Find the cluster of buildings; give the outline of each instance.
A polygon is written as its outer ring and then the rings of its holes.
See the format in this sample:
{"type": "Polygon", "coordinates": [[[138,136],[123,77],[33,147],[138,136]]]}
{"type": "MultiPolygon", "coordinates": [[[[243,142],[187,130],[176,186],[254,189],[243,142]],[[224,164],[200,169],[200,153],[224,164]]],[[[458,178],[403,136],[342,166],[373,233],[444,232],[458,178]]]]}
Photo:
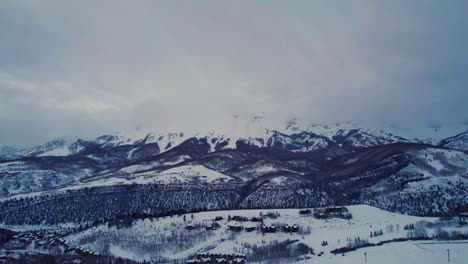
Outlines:
{"type": "Polygon", "coordinates": [[[230,254],[208,253],[200,253],[202,254],[197,254],[196,258],[191,260],[189,260],[185,263],[190,264],[245,264],[246,262],[246,256],[242,254],[230,254]]]}
{"type": "Polygon", "coordinates": [[[350,219],[352,218],[352,214],[350,213],[346,207],[340,206],[330,206],[328,207],[322,208],[318,208],[314,209],[314,211],[313,216],[318,219],[326,219],[335,218],[350,219]]]}
{"type": "MultiPolygon", "coordinates": [[[[294,223],[286,223],[278,225],[270,224],[264,224],[263,222],[264,218],[261,216],[255,216],[250,218],[245,216],[236,215],[229,218],[227,222],[227,228],[232,231],[239,232],[243,230],[250,232],[258,230],[264,233],[274,233],[278,231],[289,232],[295,233],[299,231],[299,226],[294,223]]],[[[207,230],[216,230],[221,228],[219,221],[224,219],[220,216],[216,216],[215,218],[201,222],[188,223],[185,225],[185,229],[190,230],[201,229],[203,228],[207,230]]]]}
{"type": "Polygon", "coordinates": [[[274,233],[280,230],[284,232],[298,232],[299,230],[299,226],[295,224],[288,224],[290,223],[283,224],[279,226],[272,224],[260,224],[262,225],[252,224],[248,223],[244,225],[242,225],[238,222],[231,222],[233,223],[228,223],[228,226],[229,230],[236,231],[238,232],[244,230],[248,232],[254,231],[255,230],[259,230],[264,233],[274,233]]]}
{"type": "Polygon", "coordinates": [[[313,210],[309,209],[300,209],[299,211],[299,215],[307,216],[308,215],[313,215],[315,218],[320,219],[338,218],[347,219],[352,219],[352,215],[345,206],[329,206],[327,207],[321,208],[317,208],[313,210]]]}
{"type": "Polygon", "coordinates": [[[62,234],[48,231],[44,230],[32,230],[19,233],[13,237],[13,241],[9,245],[9,249],[18,250],[23,250],[29,248],[39,249],[40,250],[58,254],[73,253],[79,256],[98,256],[99,254],[86,249],[71,245],[60,236],[64,234],[62,234]]]}

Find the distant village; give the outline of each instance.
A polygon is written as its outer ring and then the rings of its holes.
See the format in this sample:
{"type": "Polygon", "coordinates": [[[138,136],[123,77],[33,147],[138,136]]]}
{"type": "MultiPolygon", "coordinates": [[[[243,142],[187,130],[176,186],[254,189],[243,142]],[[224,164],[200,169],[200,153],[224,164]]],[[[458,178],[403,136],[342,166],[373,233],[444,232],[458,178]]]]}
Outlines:
{"type": "MultiPolygon", "coordinates": [[[[248,217],[241,215],[229,215],[227,220],[220,216],[216,216],[212,219],[196,222],[188,221],[185,227],[187,230],[204,229],[208,231],[213,230],[217,230],[221,228],[220,221],[225,220],[227,221],[226,228],[233,232],[249,232],[258,231],[258,233],[273,233],[277,232],[296,233],[301,231],[301,227],[294,223],[268,224],[264,223],[264,219],[267,218],[275,219],[279,216],[274,212],[267,212],[266,214],[252,217],[248,217]]],[[[346,207],[338,206],[328,206],[330,207],[311,209],[301,209],[298,211],[298,215],[304,217],[312,217],[318,219],[330,219],[335,218],[348,219],[352,219],[352,215],[346,207]]],[[[246,259],[246,256],[241,254],[230,254],[208,253],[206,254],[198,254],[195,259],[188,260],[186,264],[234,264],[245,263],[246,259]]]]}
{"type": "MultiPolygon", "coordinates": [[[[307,229],[293,222],[275,222],[275,219],[281,219],[280,215],[275,211],[267,211],[255,216],[248,216],[238,213],[234,215],[223,216],[219,215],[209,219],[197,221],[194,218],[190,219],[190,215],[184,215],[184,226],[187,233],[193,230],[210,232],[215,230],[224,229],[228,232],[235,234],[242,232],[250,232],[254,235],[261,235],[269,233],[292,233],[307,234],[307,229]]],[[[16,233],[9,245],[9,250],[23,250],[26,248],[31,247],[58,254],[68,253],[83,257],[97,257],[99,254],[90,250],[70,244],[62,238],[71,232],[65,229],[60,231],[33,230],[16,233]]],[[[210,252],[197,254],[184,262],[188,264],[238,264],[247,263],[247,255],[236,252],[229,253],[225,252],[210,252]]],[[[313,219],[343,219],[348,220],[354,218],[345,206],[329,206],[328,207],[309,209],[306,208],[297,210],[297,216],[313,219]]],[[[468,212],[462,212],[455,219],[460,226],[468,224],[468,212]]],[[[370,232],[370,238],[382,235],[382,230],[375,230],[370,232]]],[[[404,229],[410,231],[416,228],[411,224],[405,226],[404,229]]],[[[322,246],[328,245],[328,241],[323,241],[322,246]]],[[[320,256],[323,252],[317,254],[320,256]]]]}

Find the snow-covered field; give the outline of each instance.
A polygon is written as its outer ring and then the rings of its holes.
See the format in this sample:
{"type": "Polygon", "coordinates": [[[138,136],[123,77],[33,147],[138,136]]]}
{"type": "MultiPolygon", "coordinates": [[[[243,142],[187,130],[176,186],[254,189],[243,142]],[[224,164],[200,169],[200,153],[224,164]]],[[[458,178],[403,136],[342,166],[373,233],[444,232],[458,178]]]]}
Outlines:
{"type": "Polygon", "coordinates": [[[467,263],[468,257],[468,241],[461,242],[449,241],[410,241],[387,244],[382,246],[376,247],[365,248],[342,255],[330,255],[327,257],[296,261],[296,264],[302,263],[327,264],[331,263],[336,264],[354,264],[358,263],[381,264],[399,264],[422,263],[427,264],[456,263],[458,264],[467,263]],[[448,254],[447,250],[450,250],[450,262],[448,262],[448,254]],[[367,256],[367,262],[365,262],[365,252],[367,256]]]}
{"type": "MultiPolygon", "coordinates": [[[[119,227],[108,225],[101,225],[64,238],[72,244],[95,252],[141,260],[152,260],[164,258],[170,260],[181,260],[188,259],[199,253],[244,254],[248,256],[252,253],[252,248],[265,247],[273,243],[280,243],[288,240],[304,244],[313,249],[315,254],[302,255],[300,260],[293,258],[284,263],[364,263],[364,253],[367,252],[367,263],[445,263],[447,259],[447,248],[451,253],[451,263],[464,263],[468,257],[468,244],[437,241],[412,241],[392,243],[376,247],[363,248],[341,255],[332,255],[331,250],[347,246],[350,241],[355,241],[358,237],[371,243],[398,238],[406,238],[408,230],[404,230],[405,225],[414,224],[422,220],[435,223],[440,219],[436,218],[420,217],[403,215],[387,212],[377,208],[365,205],[347,206],[353,216],[352,220],[338,219],[317,219],[310,215],[299,215],[299,209],[278,209],[221,211],[203,212],[199,213],[153,219],[136,220],[131,227],[119,227]],[[238,232],[229,230],[228,226],[236,222],[230,219],[235,215],[249,218],[262,216],[269,214],[277,217],[264,217],[264,224],[280,226],[286,224],[299,226],[299,233],[287,233],[280,230],[274,233],[264,233],[260,231],[260,223],[248,221],[238,223],[244,227],[253,226],[258,228],[254,231],[248,232],[244,230],[238,232]],[[206,230],[203,226],[212,224],[212,219],[220,215],[224,219],[216,222],[221,226],[216,230],[206,230]],[[370,233],[382,230],[382,235],[370,237],[370,233]],[[195,230],[186,230],[187,225],[193,225],[195,230]],[[323,241],[327,242],[327,246],[322,246],[323,241]]],[[[468,227],[451,227],[446,227],[447,231],[456,230],[467,233],[468,227]]],[[[427,229],[428,236],[436,232],[434,229],[427,229]]]]}

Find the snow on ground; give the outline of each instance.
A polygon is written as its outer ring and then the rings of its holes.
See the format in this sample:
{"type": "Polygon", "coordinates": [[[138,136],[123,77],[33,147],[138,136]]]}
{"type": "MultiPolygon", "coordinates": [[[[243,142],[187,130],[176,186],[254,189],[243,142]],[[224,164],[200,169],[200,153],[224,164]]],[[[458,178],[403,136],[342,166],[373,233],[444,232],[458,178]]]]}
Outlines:
{"type": "MultiPolygon", "coordinates": [[[[70,185],[53,191],[42,191],[21,193],[26,191],[22,189],[17,190],[9,197],[0,198],[0,202],[10,199],[15,199],[40,196],[52,192],[64,192],[68,190],[74,190],[83,188],[103,186],[108,186],[132,184],[173,184],[196,183],[225,183],[234,179],[230,176],[223,174],[200,165],[182,165],[184,166],[174,167],[164,171],[160,171],[156,170],[139,173],[125,174],[120,174],[116,176],[102,177],[96,180],[82,181],[75,177],[77,181],[70,185]]],[[[13,171],[17,168],[20,172],[23,162],[9,162],[0,164],[0,173],[4,170],[13,171]]],[[[40,179],[33,177],[36,172],[36,170],[27,171],[32,177],[29,177],[30,185],[33,183],[37,185],[40,179]]],[[[168,166],[181,160],[163,163],[168,166]]],[[[141,170],[145,167],[139,167],[138,170],[141,170]]],[[[90,173],[84,169],[83,172],[90,173]]],[[[151,169],[153,165],[147,167],[151,169]]]]}
{"type": "Polygon", "coordinates": [[[186,181],[186,176],[199,178],[204,181],[211,182],[218,180],[223,180],[221,179],[228,180],[233,178],[213,170],[207,168],[201,165],[184,165],[186,166],[181,166],[170,169],[162,172],[159,177],[163,177],[168,178],[175,177],[186,181]]]}
{"type": "MultiPolygon", "coordinates": [[[[83,183],[79,183],[74,186],[73,189],[89,187],[117,185],[130,184],[159,184],[188,183],[196,181],[201,182],[216,183],[220,183],[232,180],[234,178],[207,168],[201,165],[184,165],[182,166],[176,167],[163,171],[150,171],[138,173],[134,173],[131,175],[126,175],[114,176],[83,183]]],[[[136,170],[151,169],[153,165],[147,165],[147,167],[140,165],[136,165],[131,167],[141,166],[137,168],[131,168],[136,170]]],[[[163,164],[167,165],[170,163],[165,163],[163,164]]]]}
{"type": "MultiPolygon", "coordinates": [[[[448,247],[453,251],[453,262],[461,261],[462,257],[467,258],[468,252],[466,244],[423,244],[423,242],[400,242],[373,248],[365,248],[349,253],[344,256],[330,254],[331,250],[346,246],[348,237],[353,240],[357,237],[368,240],[372,243],[397,238],[406,238],[407,232],[403,226],[423,220],[435,222],[438,218],[408,216],[384,211],[377,208],[365,205],[348,206],[349,211],[353,216],[352,220],[338,219],[319,220],[309,216],[300,216],[297,209],[275,209],[253,210],[219,211],[206,212],[154,219],[137,220],[132,227],[119,229],[105,225],[97,226],[66,238],[71,243],[90,250],[122,257],[126,256],[137,255],[139,260],[150,259],[155,256],[162,256],[171,259],[184,259],[199,253],[237,253],[248,254],[249,250],[246,245],[264,246],[273,241],[297,240],[313,248],[316,253],[325,252],[321,257],[311,255],[311,259],[302,261],[297,263],[363,263],[363,253],[368,252],[369,263],[416,263],[420,260],[429,263],[441,263],[448,247]],[[277,219],[265,218],[264,223],[277,225],[288,224],[297,224],[300,228],[300,233],[287,233],[280,231],[273,233],[262,233],[257,230],[250,232],[245,231],[235,232],[228,229],[228,225],[235,221],[227,221],[229,216],[239,215],[249,218],[274,211],[280,215],[277,219]],[[203,228],[189,231],[185,229],[187,223],[197,224],[208,223],[217,216],[222,216],[224,220],[218,221],[222,228],[212,231],[207,231],[203,228]],[[383,230],[383,235],[370,238],[370,232],[383,230]],[[106,251],[111,246],[124,248],[124,255],[120,250],[106,251]],[[386,262],[378,262],[377,256],[384,256],[386,262]],[[142,248],[152,248],[152,252],[141,252],[142,248]],[[328,241],[328,246],[320,246],[323,240],[328,241]]],[[[239,222],[245,226],[260,223],[246,222],[239,222]]],[[[466,227],[460,231],[467,231],[466,227]]]]}
{"type": "MultiPolygon", "coordinates": [[[[466,131],[456,136],[449,139],[447,143],[444,144],[445,147],[447,147],[464,151],[467,151],[468,149],[468,130],[466,130],[466,131]]],[[[465,128],[468,129],[468,127],[465,128]]]]}
{"type": "Polygon", "coordinates": [[[433,188],[453,188],[461,184],[468,184],[468,180],[465,175],[468,175],[468,156],[462,152],[454,150],[450,150],[430,148],[418,152],[416,156],[417,162],[422,163],[419,165],[411,164],[399,172],[403,173],[407,173],[420,176],[425,179],[406,184],[405,191],[412,191],[416,190],[423,191],[427,191],[433,188]]]}
{"type": "Polygon", "coordinates": [[[138,148],[137,146],[136,148],[132,148],[128,153],[127,155],[127,159],[130,160],[133,154],[133,152],[137,150],[138,148]]]}
{"type": "Polygon", "coordinates": [[[292,177],[283,176],[279,176],[269,180],[270,181],[266,184],[268,185],[279,186],[286,186],[299,183],[301,181],[297,179],[292,177]]]}
{"type": "Polygon", "coordinates": [[[436,169],[443,169],[443,164],[441,164],[440,160],[446,161],[454,165],[464,167],[468,167],[468,155],[460,151],[455,150],[439,149],[433,148],[429,148],[419,152],[417,156],[418,158],[423,159],[427,158],[431,166],[436,169]]]}
{"type": "Polygon", "coordinates": [[[57,148],[47,152],[42,153],[37,157],[53,156],[60,157],[67,156],[71,154],[71,152],[68,146],[67,147],[66,145],[59,148],[57,148]]]}
{"type": "Polygon", "coordinates": [[[463,241],[459,242],[455,241],[409,241],[387,244],[381,246],[362,249],[352,252],[346,253],[344,256],[340,255],[331,255],[321,258],[316,258],[294,262],[297,264],[303,263],[326,264],[332,263],[337,264],[363,263],[374,264],[403,264],[418,263],[433,264],[448,263],[448,255],[447,250],[450,249],[450,263],[458,264],[467,263],[468,253],[468,241],[463,241]],[[367,262],[365,262],[365,252],[367,256],[367,262]]]}
{"type": "Polygon", "coordinates": [[[176,158],[176,159],[163,162],[158,160],[158,161],[149,162],[141,164],[132,165],[127,167],[122,168],[120,171],[130,173],[134,173],[139,171],[143,171],[153,169],[162,166],[171,166],[191,159],[191,157],[187,155],[181,155],[176,158]]]}
{"type": "Polygon", "coordinates": [[[15,161],[11,162],[6,162],[0,163],[0,172],[7,172],[11,173],[20,172],[24,169],[25,162],[19,161],[15,161]]]}

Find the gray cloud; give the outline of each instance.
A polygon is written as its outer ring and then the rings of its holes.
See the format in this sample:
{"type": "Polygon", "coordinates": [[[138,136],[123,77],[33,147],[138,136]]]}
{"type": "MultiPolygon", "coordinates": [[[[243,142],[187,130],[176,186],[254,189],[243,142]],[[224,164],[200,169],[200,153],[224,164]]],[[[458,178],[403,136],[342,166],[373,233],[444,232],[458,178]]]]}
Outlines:
{"type": "Polygon", "coordinates": [[[468,43],[466,1],[351,1],[201,1],[63,1],[7,0],[0,3],[0,95],[0,144],[29,145],[60,136],[90,137],[102,133],[142,126],[147,129],[182,130],[206,126],[215,127],[230,124],[234,114],[245,116],[264,112],[273,122],[295,117],[313,121],[355,120],[376,123],[388,122],[403,126],[451,123],[460,123],[468,117],[467,97],[468,43]]]}

